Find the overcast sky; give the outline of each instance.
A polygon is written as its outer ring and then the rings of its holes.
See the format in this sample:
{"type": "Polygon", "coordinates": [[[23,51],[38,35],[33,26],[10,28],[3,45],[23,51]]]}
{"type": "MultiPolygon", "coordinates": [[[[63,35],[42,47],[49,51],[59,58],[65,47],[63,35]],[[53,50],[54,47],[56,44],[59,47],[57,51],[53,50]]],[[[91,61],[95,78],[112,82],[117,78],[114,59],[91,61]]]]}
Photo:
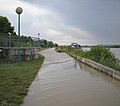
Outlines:
{"type": "Polygon", "coordinates": [[[0,15],[2,16],[6,16],[9,20],[11,22],[12,26],[15,26],[15,30],[17,33],[17,15],[15,12],[16,7],[19,6],[23,8],[23,12],[21,15],[21,35],[24,35],[36,37],[38,36],[38,33],[40,33],[40,38],[50,40],[56,43],[61,44],[71,44],[73,41],[82,45],[105,44],[120,44],[120,0],[0,0],[0,15]]]}

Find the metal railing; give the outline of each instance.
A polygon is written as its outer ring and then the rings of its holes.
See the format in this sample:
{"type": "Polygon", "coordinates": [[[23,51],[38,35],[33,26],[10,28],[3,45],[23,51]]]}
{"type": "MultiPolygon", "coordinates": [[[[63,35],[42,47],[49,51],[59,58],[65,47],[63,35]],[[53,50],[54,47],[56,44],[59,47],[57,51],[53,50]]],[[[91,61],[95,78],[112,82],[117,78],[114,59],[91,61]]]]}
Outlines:
{"type": "MultiPolygon", "coordinates": [[[[4,47],[2,48],[7,47],[5,48],[12,47],[18,47],[18,36],[0,36],[0,47],[4,47]]],[[[29,37],[21,36],[20,39],[20,47],[39,47],[40,39],[35,37],[29,37]]]]}

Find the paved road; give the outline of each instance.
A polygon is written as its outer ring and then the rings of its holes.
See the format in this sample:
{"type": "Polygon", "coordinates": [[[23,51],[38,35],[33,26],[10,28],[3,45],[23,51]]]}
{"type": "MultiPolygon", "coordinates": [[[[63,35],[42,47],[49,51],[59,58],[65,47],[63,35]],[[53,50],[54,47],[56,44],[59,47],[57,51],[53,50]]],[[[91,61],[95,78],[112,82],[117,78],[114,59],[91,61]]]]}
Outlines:
{"type": "Polygon", "coordinates": [[[116,81],[110,77],[107,76],[85,65],[81,63],[80,64],[77,62],[72,58],[66,54],[64,53],[56,53],[54,49],[49,49],[41,52],[45,57],[45,60],[38,74],[29,89],[28,95],[25,98],[24,103],[20,106],[120,106],[120,82],[116,81]]]}

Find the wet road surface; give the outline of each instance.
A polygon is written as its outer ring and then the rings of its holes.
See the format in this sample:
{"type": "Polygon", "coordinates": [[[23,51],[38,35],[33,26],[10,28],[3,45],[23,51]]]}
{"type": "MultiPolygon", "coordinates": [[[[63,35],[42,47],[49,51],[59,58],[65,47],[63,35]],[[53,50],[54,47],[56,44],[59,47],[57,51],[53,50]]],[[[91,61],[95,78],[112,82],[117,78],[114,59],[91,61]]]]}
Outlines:
{"type": "Polygon", "coordinates": [[[39,72],[29,89],[28,95],[25,97],[24,102],[21,106],[120,106],[120,82],[106,75],[95,70],[94,69],[76,61],[65,53],[56,53],[54,49],[50,49],[40,52],[45,56],[45,60],[39,72]]]}

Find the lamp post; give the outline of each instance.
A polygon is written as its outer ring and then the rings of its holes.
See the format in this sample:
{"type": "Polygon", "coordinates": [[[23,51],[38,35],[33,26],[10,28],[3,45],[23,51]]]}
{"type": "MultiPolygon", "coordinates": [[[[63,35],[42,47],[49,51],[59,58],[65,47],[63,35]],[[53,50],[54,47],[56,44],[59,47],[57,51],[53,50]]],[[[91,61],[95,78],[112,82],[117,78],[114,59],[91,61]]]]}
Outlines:
{"type": "Polygon", "coordinates": [[[38,48],[39,46],[40,42],[39,35],[40,37],[40,33],[38,33],[38,48]]]}
{"type": "Polygon", "coordinates": [[[20,54],[20,15],[23,11],[24,10],[20,7],[18,7],[16,8],[16,12],[18,15],[18,63],[19,65],[21,60],[20,57],[21,59],[20,54]]]}
{"type": "Polygon", "coordinates": [[[9,47],[11,47],[11,33],[9,33],[9,47]]]}

